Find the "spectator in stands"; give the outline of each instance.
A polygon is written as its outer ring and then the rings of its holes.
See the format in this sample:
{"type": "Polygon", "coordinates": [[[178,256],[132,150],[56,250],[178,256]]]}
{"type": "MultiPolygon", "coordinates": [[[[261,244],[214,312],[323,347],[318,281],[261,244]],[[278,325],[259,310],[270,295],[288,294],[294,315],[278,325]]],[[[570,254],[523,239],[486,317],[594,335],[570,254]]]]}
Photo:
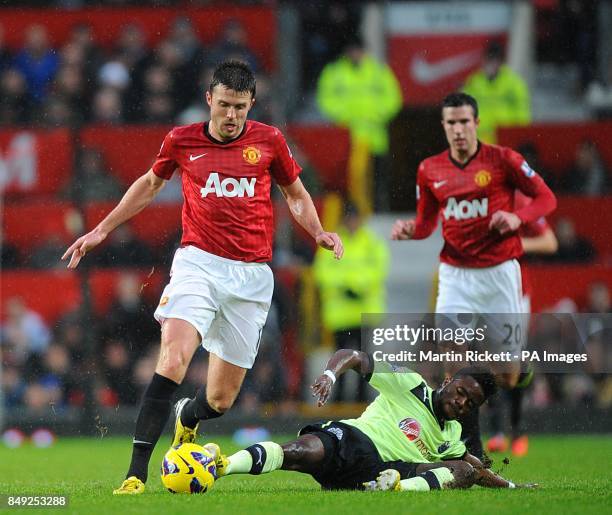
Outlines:
{"type": "Polygon", "coordinates": [[[13,56],[9,49],[5,45],[5,33],[4,26],[0,24],[0,73],[4,71],[10,67],[13,62],[13,56]]]}
{"type": "Polygon", "coordinates": [[[19,252],[16,246],[12,244],[4,239],[4,232],[2,227],[0,227],[0,269],[2,270],[15,268],[20,265],[20,259],[19,252]]]}
{"type": "Polygon", "coordinates": [[[68,189],[68,196],[71,200],[86,203],[100,201],[108,201],[120,199],[123,192],[123,188],[118,181],[108,170],[103,154],[99,149],[92,147],[81,147],[79,161],[76,170],[68,189]]]}
{"type": "Polygon", "coordinates": [[[596,256],[596,250],[590,242],[576,233],[575,224],[570,218],[563,217],[558,219],[555,225],[555,231],[558,241],[558,248],[557,253],[549,256],[542,256],[543,259],[549,262],[572,263],[585,263],[593,261],[596,256]]]}
{"type": "Polygon", "coordinates": [[[62,255],[62,249],[65,245],[61,238],[58,234],[50,234],[34,246],[30,254],[26,258],[27,265],[32,268],[39,269],[62,269],[63,267],[61,262],[58,257],[62,255]]]}
{"type": "Polygon", "coordinates": [[[353,145],[365,145],[374,158],[375,204],[378,210],[386,210],[389,206],[389,172],[388,153],[389,147],[388,124],[399,111],[402,105],[402,97],[399,84],[390,67],[367,54],[359,38],[348,38],[343,54],[338,60],[326,65],[319,79],[317,89],[317,98],[319,106],[324,115],[338,125],[349,128],[353,145]]]}
{"type": "Polygon", "coordinates": [[[77,23],[71,28],[69,42],[80,49],[83,55],[83,68],[84,74],[88,77],[93,77],[96,70],[98,70],[102,64],[103,60],[103,53],[96,41],[92,26],[88,23],[77,23]]]}
{"type": "Polygon", "coordinates": [[[20,369],[15,366],[3,365],[2,367],[1,380],[1,386],[4,397],[4,407],[9,408],[20,406],[23,402],[23,397],[27,386],[20,369]]]}
{"type": "Polygon", "coordinates": [[[103,87],[95,93],[93,100],[91,122],[103,124],[111,124],[115,125],[123,123],[124,119],[121,95],[115,88],[107,87],[103,87]]]}
{"type": "Polygon", "coordinates": [[[0,103],[0,125],[6,126],[15,125],[24,125],[29,121],[33,103],[29,95],[25,78],[23,74],[16,68],[8,68],[0,72],[0,93],[2,100],[0,103]]]}
{"type": "Polygon", "coordinates": [[[28,91],[32,99],[37,103],[42,102],[46,96],[48,87],[58,69],[59,61],[57,54],[49,45],[46,28],[42,25],[35,24],[30,26],[26,31],[24,48],[15,56],[15,65],[23,74],[26,80],[28,87],[28,91]]]}
{"type": "Polygon", "coordinates": [[[102,379],[111,390],[121,405],[134,405],[139,400],[136,387],[132,381],[132,359],[127,349],[127,345],[124,341],[116,339],[111,339],[106,342],[103,349],[101,371],[102,379]]]}
{"type": "Polygon", "coordinates": [[[31,355],[41,355],[46,351],[51,339],[50,331],[40,315],[27,307],[22,298],[18,297],[13,297],[8,299],[5,305],[6,311],[6,319],[0,329],[3,359],[10,365],[20,366],[26,362],[31,355]]]}
{"type": "Polygon", "coordinates": [[[99,255],[97,264],[108,267],[146,267],[152,265],[154,261],[153,254],[148,245],[137,238],[129,224],[123,224],[109,235],[109,243],[99,255]]]}
{"type": "MultiPolygon", "coordinates": [[[[320,289],[322,321],[325,328],[333,332],[337,349],[348,348],[359,350],[361,346],[362,313],[384,313],[386,304],[386,291],[385,282],[389,269],[389,251],[387,243],[366,226],[355,205],[347,201],[344,210],[343,221],[338,233],[344,243],[347,260],[342,262],[342,266],[336,266],[333,259],[321,252],[317,252],[314,263],[315,279],[320,289]]],[[[343,381],[339,377],[337,389],[339,400],[348,400],[352,397],[343,392],[343,381]]],[[[366,400],[366,390],[364,382],[360,382],[356,400],[362,401],[366,400]]]]}
{"type": "Polygon", "coordinates": [[[217,42],[213,45],[210,51],[208,63],[209,66],[214,66],[218,63],[227,60],[238,60],[246,63],[256,75],[262,70],[258,59],[249,46],[248,38],[248,34],[242,23],[238,20],[233,19],[227,22],[224,26],[220,37],[217,42]]]}
{"type": "Polygon", "coordinates": [[[40,384],[53,389],[59,389],[62,395],[56,398],[57,402],[63,404],[67,403],[76,380],[72,373],[72,365],[69,352],[63,345],[56,343],[52,343],[47,350],[43,359],[43,369],[39,379],[40,384]]]}
{"type": "Polygon", "coordinates": [[[587,307],[586,307],[585,311],[591,313],[599,313],[601,314],[612,313],[612,305],[610,291],[605,282],[594,282],[589,286],[587,307]]]}
{"type": "Polygon", "coordinates": [[[497,138],[496,130],[500,127],[527,126],[531,121],[530,98],[527,83],[504,63],[504,50],[500,42],[492,42],[486,48],[481,69],[468,77],[463,90],[478,100],[480,122],[478,131],[479,139],[487,143],[497,143],[497,138]]]}
{"type": "Polygon", "coordinates": [[[88,116],[87,108],[88,102],[85,85],[85,78],[81,70],[76,66],[72,66],[62,65],[55,77],[52,88],[53,95],[65,102],[71,113],[71,117],[72,121],[80,125],[85,121],[88,116]]]}
{"type": "Polygon", "coordinates": [[[125,342],[129,349],[130,364],[134,362],[136,358],[145,353],[150,343],[157,339],[158,327],[154,319],[150,316],[151,308],[142,298],[142,282],[137,274],[129,273],[123,273],[118,280],[116,288],[116,298],[110,310],[105,318],[105,333],[109,338],[125,342]]]}
{"type": "Polygon", "coordinates": [[[577,147],[574,162],[571,166],[564,174],[562,180],[562,184],[563,188],[566,192],[588,196],[599,196],[604,195],[610,190],[610,180],[608,171],[602,159],[596,143],[588,139],[584,139],[577,147]]]}

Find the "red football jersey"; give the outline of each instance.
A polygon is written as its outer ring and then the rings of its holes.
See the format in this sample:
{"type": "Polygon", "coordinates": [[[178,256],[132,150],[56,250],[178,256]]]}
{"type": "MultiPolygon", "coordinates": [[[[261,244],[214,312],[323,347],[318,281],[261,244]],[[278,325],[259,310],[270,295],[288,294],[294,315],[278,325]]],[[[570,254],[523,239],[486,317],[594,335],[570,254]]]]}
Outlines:
{"type": "Polygon", "coordinates": [[[516,213],[524,223],[529,223],[547,214],[554,209],[556,202],[554,195],[539,176],[531,169],[521,155],[508,148],[480,143],[476,154],[465,164],[457,163],[448,150],[423,161],[419,166],[417,178],[417,215],[414,239],[421,239],[430,235],[437,224],[438,215],[442,218],[443,235],[445,243],[440,255],[441,261],[460,267],[489,267],[520,256],[523,251],[518,233],[501,236],[497,230],[490,230],[489,225],[492,214],[500,210],[516,213]],[[517,189],[533,199],[530,204],[518,210],[514,210],[514,194],[517,189]]]}
{"type": "Polygon", "coordinates": [[[175,128],[167,134],[152,167],[153,173],[168,181],[177,169],[181,171],[184,200],[182,215],[183,232],[181,245],[193,245],[207,252],[230,259],[249,262],[265,262],[271,260],[273,239],[273,211],[270,197],[271,179],[284,186],[292,184],[302,170],[293,158],[283,135],[277,128],[254,121],[247,121],[240,136],[228,142],[217,141],[208,133],[208,123],[201,123],[175,128]]]}
{"type": "MultiPolygon", "coordinates": [[[[541,236],[549,227],[545,217],[540,217],[538,220],[524,224],[523,223],[519,229],[519,237],[526,237],[528,238],[541,236]]],[[[528,268],[521,266],[522,291],[524,296],[531,296],[533,290],[528,268]]],[[[515,193],[515,209],[519,209],[530,204],[531,199],[523,194],[523,193],[517,190],[515,193]]]]}

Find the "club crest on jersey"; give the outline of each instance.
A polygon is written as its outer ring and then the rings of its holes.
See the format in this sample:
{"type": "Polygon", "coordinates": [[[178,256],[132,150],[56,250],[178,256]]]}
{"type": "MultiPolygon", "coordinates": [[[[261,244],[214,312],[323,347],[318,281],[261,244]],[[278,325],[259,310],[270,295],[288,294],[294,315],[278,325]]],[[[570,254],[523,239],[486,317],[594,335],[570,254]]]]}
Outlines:
{"type": "Polygon", "coordinates": [[[406,418],[401,420],[398,425],[400,429],[406,436],[411,442],[415,440],[420,436],[421,427],[418,421],[412,418],[406,418]]]}
{"type": "Polygon", "coordinates": [[[489,171],[485,170],[480,170],[475,174],[474,179],[475,183],[480,187],[483,188],[487,186],[491,183],[492,179],[491,173],[489,171]]]}
{"type": "Polygon", "coordinates": [[[530,178],[534,176],[536,172],[530,167],[526,161],[522,161],[524,162],[521,165],[521,170],[522,170],[526,177],[530,178]]]}
{"type": "Polygon", "coordinates": [[[261,158],[261,151],[255,147],[250,146],[243,148],[243,157],[246,162],[252,165],[258,164],[261,158]]]}
{"type": "Polygon", "coordinates": [[[488,212],[488,198],[468,200],[465,199],[458,202],[455,197],[450,197],[447,202],[443,215],[446,220],[453,218],[456,220],[464,220],[487,216],[488,212]]]}

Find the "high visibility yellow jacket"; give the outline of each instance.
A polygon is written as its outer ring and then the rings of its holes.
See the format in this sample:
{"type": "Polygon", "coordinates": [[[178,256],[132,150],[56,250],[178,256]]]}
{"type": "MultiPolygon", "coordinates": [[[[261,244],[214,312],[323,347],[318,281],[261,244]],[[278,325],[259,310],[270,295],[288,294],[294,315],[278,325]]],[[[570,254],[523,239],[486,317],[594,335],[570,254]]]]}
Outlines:
{"type": "Polygon", "coordinates": [[[367,227],[363,226],[352,235],[343,227],[339,228],[338,233],[343,241],[345,252],[341,260],[334,259],[333,253],[320,248],[315,256],[314,273],[320,291],[322,320],[325,327],[332,331],[342,330],[361,326],[361,313],[383,313],[386,308],[386,293],[385,282],[389,269],[389,251],[386,243],[367,227]]]}
{"type": "Polygon", "coordinates": [[[373,155],[386,154],[389,146],[387,124],[398,112],[402,105],[402,97],[399,84],[390,67],[366,55],[356,66],[346,56],[326,65],[322,72],[317,85],[317,102],[324,115],[337,124],[349,128],[352,138],[367,142],[373,155]]]}
{"type": "Polygon", "coordinates": [[[474,97],[478,101],[480,124],[478,131],[479,139],[487,143],[497,143],[496,131],[498,127],[524,126],[531,122],[530,99],[528,89],[524,80],[507,66],[502,65],[496,77],[491,82],[481,70],[468,77],[463,90],[474,97]]]}

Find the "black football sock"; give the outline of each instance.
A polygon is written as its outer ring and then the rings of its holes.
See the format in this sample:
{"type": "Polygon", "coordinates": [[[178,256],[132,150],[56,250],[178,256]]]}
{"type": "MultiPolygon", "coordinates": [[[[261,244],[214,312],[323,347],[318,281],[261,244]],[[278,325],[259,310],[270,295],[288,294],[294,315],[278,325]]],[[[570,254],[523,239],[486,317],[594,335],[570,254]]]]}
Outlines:
{"type": "Polygon", "coordinates": [[[462,419],[460,421],[462,428],[461,438],[464,442],[467,448],[468,452],[479,459],[483,459],[483,448],[480,435],[479,414],[479,409],[475,409],[462,419]]]}
{"type": "Polygon", "coordinates": [[[209,405],[206,396],[206,388],[201,386],[196,393],[195,397],[185,404],[181,412],[181,421],[183,425],[189,428],[195,428],[196,424],[201,420],[217,418],[224,414],[215,410],[209,405]]]}
{"type": "Polygon", "coordinates": [[[490,418],[489,418],[491,429],[491,434],[496,435],[503,432],[502,427],[502,418],[503,420],[502,411],[503,406],[505,403],[505,398],[499,393],[496,394],[488,399],[488,403],[490,412],[490,418]]]}
{"type": "Polygon", "coordinates": [[[172,380],[155,373],[144,395],[135,428],[131,463],[126,477],[135,476],[146,483],[148,473],[148,466],[151,455],[156,444],[169,418],[171,409],[171,399],[179,385],[172,380]]]}
{"type": "Polygon", "coordinates": [[[511,412],[510,417],[512,436],[514,440],[523,434],[522,421],[522,402],[524,394],[524,388],[515,388],[509,392],[511,403],[511,412]]]}

